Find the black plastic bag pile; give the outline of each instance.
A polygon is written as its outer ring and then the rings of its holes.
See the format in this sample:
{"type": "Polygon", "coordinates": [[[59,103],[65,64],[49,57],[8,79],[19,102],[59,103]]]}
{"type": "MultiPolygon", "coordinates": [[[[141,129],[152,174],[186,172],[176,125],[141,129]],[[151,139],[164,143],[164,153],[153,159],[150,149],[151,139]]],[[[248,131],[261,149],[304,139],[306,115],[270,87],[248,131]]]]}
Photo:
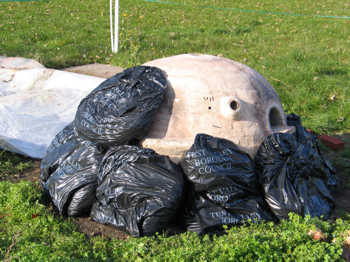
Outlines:
{"type": "Polygon", "coordinates": [[[46,157],[42,160],[40,170],[40,180],[42,185],[49,195],[60,213],[70,216],[76,216],[89,214],[92,205],[95,200],[95,192],[97,185],[97,173],[98,167],[104,155],[103,150],[95,144],[89,141],[83,140],[77,135],[73,124],[70,124],[59,133],[52,142],[47,151],[46,157]]]}
{"type": "Polygon", "coordinates": [[[136,143],[145,136],[154,116],[164,99],[167,86],[167,80],[163,72],[155,67],[138,66],[126,70],[105,81],[82,100],[78,108],[74,121],[60,132],[51,143],[41,164],[40,180],[45,192],[48,193],[59,212],[64,215],[75,216],[90,214],[92,206],[95,202],[93,216],[97,220],[117,226],[136,236],[149,235],[162,230],[166,224],[172,223],[182,197],[183,179],[180,169],[170,162],[168,157],[158,155],[153,151],[125,145],[129,143],[136,143]],[[98,202],[96,202],[96,191],[97,190],[98,202]],[[102,208],[106,213],[101,213],[102,208]]]}
{"type": "Polygon", "coordinates": [[[94,205],[91,212],[91,217],[96,221],[105,224],[109,224],[128,232],[133,236],[149,236],[159,232],[165,231],[170,225],[176,223],[175,219],[182,204],[183,188],[183,176],[180,168],[170,161],[169,157],[156,154],[153,150],[141,148],[134,146],[123,145],[119,147],[111,148],[106,154],[101,164],[98,175],[99,183],[96,194],[97,200],[94,205]]]}
{"type": "Polygon", "coordinates": [[[260,181],[264,191],[265,198],[270,208],[279,219],[288,218],[288,213],[293,212],[302,215],[307,215],[328,218],[331,214],[334,207],[334,201],[330,191],[335,188],[336,184],[335,170],[327,159],[322,156],[318,144],[317,138],[302,127],[301,122],[298,116],[292,114],[287,117],[288,125],[297,127],[295,134],[290,134],[276,133],[267,137],[260,147],[256,155],[255,160],[260,181]]]}
{"type": "Polygon", "coordinates": [[[334,207],[334,201],[330,192],[336,185],[335,171],[327,159],[322,156],[317,143],[317,138],[302,127],[299,117],[293,114],[288,116],[288,124],[296,127],[295,134],[272,133],[261,145],[254,160],[230,141],[198,133],[192,146],[185,154],[179,165],[174,164],[167,156],[159,155],[151,149],[146,149],[138,146],[138,141],[145,137],[155,114],[162,103],[166,94],[167,82],[166,75],[159,69],[154,67],[138,66],[126,70],[105,81],[80,102],[74,121],[55,136],[41,164],[40,182],[61,214],[71,216],[89,215],[97,222],[112,225],[134,236],[149,236],[180,225],[188,230],[203,234],[223,231],[223,225],[233,226],[248,222],[271,221],[287,218],[289,212],[328,218],[334,207]]]}
{"type": "Polygon", "coordinates": [[[248,154],[244,153],[233,143],[227,140],[218,138],[203,134],[198,134],[193,145],[186,153],[181,163],[184,172],[190,184],[188,201],[188,205],[185,210],[185,224],[188,230],[196,232],[201,234],[213,231],[220,231],[223,225],[238,225],[248,221],[257,222],[261,220],[272,220],[273,216],[267,207],[263,199],[258,182],[258,178],[255,172],[255,166],[253,161],[248,154]]]}
{"type": "Polygon", "coordinates": [[[164,74],[160,69],[154,67],[138,66],[133,68],[127,69],[102,83],[85,98],[80,103],[75,117],[74,124],[78,133],[81,137],[101,145],[108,147],[115,145],[122,145],[136,139],[140,140],[145,136],[154,116],[164,99],[166,91],[167,80],[164,74]]]}

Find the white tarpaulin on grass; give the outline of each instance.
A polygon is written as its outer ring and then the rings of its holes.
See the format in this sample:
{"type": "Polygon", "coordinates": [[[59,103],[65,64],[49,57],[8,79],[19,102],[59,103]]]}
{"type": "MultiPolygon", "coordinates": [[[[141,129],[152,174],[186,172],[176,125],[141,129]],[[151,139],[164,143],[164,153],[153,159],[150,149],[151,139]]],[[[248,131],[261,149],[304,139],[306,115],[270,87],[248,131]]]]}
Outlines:
{"type": "Polygon", "coordinates": [[[91,76],[45,68],[40,64],[33,60],[21,58],[9,58],[0,56],[0,148],[25,155],[34,158],[43,158],[49,145],[56,134],[74,119],[75,113],[80,102],[87,94],[106,79],[91,76]]]}

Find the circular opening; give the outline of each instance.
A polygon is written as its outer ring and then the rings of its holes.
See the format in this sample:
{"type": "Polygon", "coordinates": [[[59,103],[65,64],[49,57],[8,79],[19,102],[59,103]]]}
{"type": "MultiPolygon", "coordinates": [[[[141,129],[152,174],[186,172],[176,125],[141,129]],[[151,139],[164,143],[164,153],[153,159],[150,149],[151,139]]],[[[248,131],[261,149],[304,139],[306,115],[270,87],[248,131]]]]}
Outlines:
{"type": "Polygon", "coordinates": [[[237,102],[233,100],[234,101],[231,101],[230,105],[231,109],[236,110],[238,109],[238,103],[237,102]]]}
{"type": "Polygon", "coordinates": [[[209,106],[208,109],[211,110],[211,106],[209,106]]]}
{"type": "Polygon", "coordinates": [[[274,107],[270,109],[269,116],[269,122],[272,130],[273,129],[277,129],[283,126],[283,122],[282,117],[279,110],[276,108],[274,107]]]}

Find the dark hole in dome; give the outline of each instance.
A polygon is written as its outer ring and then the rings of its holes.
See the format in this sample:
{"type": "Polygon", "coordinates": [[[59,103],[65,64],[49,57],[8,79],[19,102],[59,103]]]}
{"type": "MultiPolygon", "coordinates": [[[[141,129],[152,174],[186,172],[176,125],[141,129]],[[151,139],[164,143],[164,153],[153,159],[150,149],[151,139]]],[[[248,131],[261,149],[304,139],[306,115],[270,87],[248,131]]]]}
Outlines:
{"type": "Polygon", "coordinates": [[[270,109],[269,116],[269,122],[272,129],[276,129],[281,127],[283,124],[282,116],[277,108],[274,107],[270,109]]]}
{"type": "Polygon", "coordinates": [[[238,109],[238,103],[237,102],[233,100],[234,101],[231,101],[230,105],[231,109],[236,110],[238,109]]]}

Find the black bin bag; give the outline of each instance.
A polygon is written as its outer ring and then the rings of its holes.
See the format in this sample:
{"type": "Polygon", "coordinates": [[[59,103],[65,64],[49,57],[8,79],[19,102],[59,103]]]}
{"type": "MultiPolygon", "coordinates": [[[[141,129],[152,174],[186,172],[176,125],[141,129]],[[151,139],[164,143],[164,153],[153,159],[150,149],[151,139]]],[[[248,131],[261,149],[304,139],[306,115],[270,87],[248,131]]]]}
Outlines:
{"type": "Polygon", "coordinates": [[[136,237],[143,236],[149,236],[163,231],[180,219],[178,212],[182,204],[183,188],[183,175],[179,167],[170,161],[169,157],[156,154],[153,150],[141,148],[134,146],[125,145],[110,149],[106,154],[101,164],[99,171],[99,185],[96,192],[97,201],[93,206],[90,216],[96,221],[105,224],[110,224],[136,237]]]}
{"type": "Polygon", "coordinates": [[[89,214],[93,203],[95,200],[95,193],[97,185],[97,174],[99,164],[103,157],[103,150],[89,141],[85,141],[78,137],[73,124],[72,123],[58,133],[49,147],[45,156],[41,163],[40,170],[40,180],[44,189],[50,196],[54,204],[62,215],[77,216],[89,214]]]}
{"type": "Polygon", "coordinates": [[[260,181],[263,187],[266,201],[275,215],[280,219],[287,218],[290,211],[301,215],[307,215],[328,218],[331,214],[334,207],[334,201],[331,195],[331,191],[336,185],[335,171],[328,160],[322,155],[319,149],[317,139],[314,135],[308,132],[303,128],[299,117],[291,113],[287,118],[288,125],[295,126],[296,130],[294,134],[275,133],[267,137],[260,147],[256,155],[255,160],[260,181]]]}
{"type": "Polygon", "coordinates": [[[201,234],[221,231],[223,225],[238,225],[249,221],[256,222],[263,220],[273,220],[273,216],[270,212],[262,196],[262,191],[259,187],[254,164],[250,156],[239,149],[233,142],[203,134],[198,134],[195,139],[194,143],[181,161],[181,165],[186,177],[189,181],[190,187],[187,198],[187,205],[185,211],[185,223],[188,230],[201,234]]]}
{"type": "Polygon", "coordinates": [[[159,69],[155,67],[143,66],[137,66],[125,70],[108,79],[102,83],[85,98],[81,101],[76,114],[74,122],[78,133],[81,137],[106,146],[127,144],[130,140],[141,140],[146,134],[154,115],[157,111],[164,99],[167,86],[167,80],[165,74],[159,69]]]}

